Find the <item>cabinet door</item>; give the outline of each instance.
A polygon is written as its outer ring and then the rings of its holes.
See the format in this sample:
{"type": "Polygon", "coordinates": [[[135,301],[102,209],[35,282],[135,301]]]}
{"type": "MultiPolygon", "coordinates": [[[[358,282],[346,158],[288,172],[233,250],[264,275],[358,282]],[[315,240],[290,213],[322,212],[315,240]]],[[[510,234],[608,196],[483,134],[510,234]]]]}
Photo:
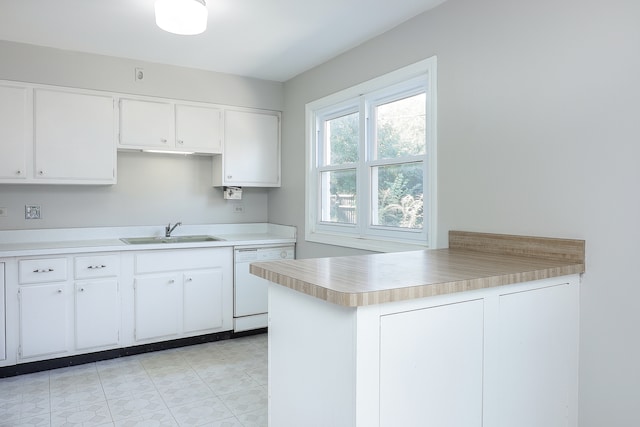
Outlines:
{"type": "Polygon", "coordinates": [[[4,263],[0,263],[0,361],[6,359],[6,348],[5,325],[5,284],[4,263]]]}
{"type": "Polygon", "coordinates": [[[280,133],[279,116],[272,114],[226,110],[225,115],[224,148],[223,158],[224,166],[224,180],[228,185],[249,186],[280,186],[280,133]]]}
{"type": "Polygon", "coordinates": [[[138,277],[134,278],[135,294],[135,340],[142,340],[161,337],[168,337],[178,334],[180,330],[180,319],[182,312],[182,288],[181,281],[182,277],[178,274],[166,274],[168,275],[138,277]]]}
{"type": "Polygon", "coordinates": [[[499,427],[517,426],[522,427],[566,427],[574,424],[569,413],[570,408],[575,408],[577,397],[571,393],[577,390],[578,304],[577,287],[566,284],[500,296],[499,320],[500,330],[499,363],[500,368],[498,400],[499,404],[499,427]]]}
{"type": "Polygon", "coordinates": [[[65,283],[53,284],[24,286],[20,288],[20,336],[21,358],[25,358],[65,352],[67,348],[68,306],[67,288],[65,283]]]}
{"type": "Polygon", "coordinates": [[[180,105],[175,105],[176,123],[176,147],[183,149],[203,153],[222,153],[221,140],[221,117],[222,113],[220,109],[194,106],[180,105]]]}
{"type": "Polygon", "coordinates": [[[184,320],[184,332],[192,332],[223,327],[223,300],[222,296],[223,282],[222,268],[208,270],[188,272],[184,273],[184,300],[183,304],[184,320]]]}
{"type": "Polygon", "coordinates": [[[118,282],[114,279],[98,280],[75,283],[75,321],[76,349],[84,349],[118,344],[119,318],[118,282]]]}
{"type": "Polygon", "coordinates": [[[34,91],[35,113],[35,154],[35,178],[46,180],[73,181],[92,183],[115,183],[115,162],[116,156],[115,135],[114,98],[107,96],[37,89],[34,91]]]}
{"type": "Polygon", "coordinates": [[[382,316],[380,334],[380,427],[442,426],[461,427],[482,426],[483,406],[483,300],[471,301],[382,316]]]}
{"type": "Polygon", "coordinates": [[[123,99],[120,102],[120,146],[126,146],[156,148],[165,149],[175,149],[175,145],[173,115],[173,107],[170,103],[123,99]]]}
{"type": "Polygon", "coordinates": [[[0,180],[11,179],[23,179],[27,177],[26,168],[27,148],[30,143],[29,139],[27,120],[30,114],[27,110],[27,89],[18,87],[6,86],[0,86],[0,180]]]}

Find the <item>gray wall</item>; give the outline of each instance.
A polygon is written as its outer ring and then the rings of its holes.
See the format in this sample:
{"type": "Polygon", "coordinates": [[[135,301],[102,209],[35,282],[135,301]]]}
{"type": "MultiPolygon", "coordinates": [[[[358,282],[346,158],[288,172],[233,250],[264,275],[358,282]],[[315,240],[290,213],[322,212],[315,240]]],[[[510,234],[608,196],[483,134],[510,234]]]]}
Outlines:
{"type": "MultiPolygon", "coordinates": [[[[221,189],[212,188],[212,157],[156,155],[147,153],[119,152],[118,157],[118,183],[112,186],[10,185],[0,184],[0,206],[8,209],[8,217],[0,217],[0,229],[144,225],[153,225],[177,221],[187,224],[244,222],[267,222],[268,189],[247,189],[243,195],[244,213],[233,213],[233,207],[236,202],[223,200],[221,189]],[[42,220],[24,220],[24,204],[40,204],[42,211],[42,220]]],[[[279,83],[199,70],[177,67],[0,41],[0,79],[154,96],[238,106],[278,110],[283,110],[283,85],[279,83]],[[145,80],[141,83],[134,82],[134,70],[137,66],[145,69],[145,80]]]]}
{"type": "MultiPolygon", "coordinates": [[[[634,0],[597,1],[593,0],[449,0],[441,6],[285,83],[285,102],[283,142],[283,187],[269,192],[269,221],[298,225],[300,236],[304,236],[304,109],[305,103],[425,58],[438,55],[439,246],[446,246],[449,229],[577,238],[587,241],[587,268],[581,290],[580,385],[580,427],[640,425],[639,397],[640,323],[640,282],[634,269],[640,257],[640,198],[637,191],[640,185],[640,101],[640,3],[634,0]]],[[[301,241],[297,249],[303,257],[353,252],[301,241]]]]}

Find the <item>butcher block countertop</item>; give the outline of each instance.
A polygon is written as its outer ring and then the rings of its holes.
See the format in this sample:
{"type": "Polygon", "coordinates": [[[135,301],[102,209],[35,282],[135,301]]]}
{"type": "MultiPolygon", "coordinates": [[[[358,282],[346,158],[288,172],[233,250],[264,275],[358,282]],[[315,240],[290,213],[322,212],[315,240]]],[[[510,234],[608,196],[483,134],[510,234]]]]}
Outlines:
{"type": "Polygon", "coordinates": [[[251,263],[251,273],[302,293],[336,304],[349,307],[363,306],[467,291],[581,273],[585,272],[585,241],[578,240],[494,234],[456,231],[449,231],[449,249],[441,249],[353,256],[251,263]]]}

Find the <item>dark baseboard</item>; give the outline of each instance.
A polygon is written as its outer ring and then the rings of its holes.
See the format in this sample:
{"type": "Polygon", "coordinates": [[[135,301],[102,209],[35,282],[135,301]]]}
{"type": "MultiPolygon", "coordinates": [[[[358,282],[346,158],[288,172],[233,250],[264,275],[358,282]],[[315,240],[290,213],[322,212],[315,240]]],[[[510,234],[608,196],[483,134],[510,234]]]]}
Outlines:
{"type": "Polygon", "coordinates": [[[164,350],[241,337],[265,333],[267,332],[267,328],[260,329],[235,333],[232,331],[228,331],[153,343],[129,347],[113,349],[45,360],[25,363],[4,367],[0,367],[0,378],[10,377],[25,374],[95,362],[162,350],[164,350]]]}

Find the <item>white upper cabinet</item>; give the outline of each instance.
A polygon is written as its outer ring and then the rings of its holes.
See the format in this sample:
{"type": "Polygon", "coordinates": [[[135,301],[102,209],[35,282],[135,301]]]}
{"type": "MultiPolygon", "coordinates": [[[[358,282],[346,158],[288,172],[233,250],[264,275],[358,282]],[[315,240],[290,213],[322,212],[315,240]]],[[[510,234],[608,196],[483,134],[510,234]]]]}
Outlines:
{"type": "Polygon", "coordinates": [[[174,149],[175,145],[173,119],[173,107],[170,103],[125,99],[120,99],[120,147],[127,146],[141,148],[174,149]]]}
{"type": "Polygon", "coordinates": [[[101,92],[8,82],[0,82],[0,183],[77,184],[114,184],[116,180],[116,133],[115,96],[101,92]]]}
{"type": "Polygon", "coordinates": [[[276,187],[280,186],[280,112],[263,112],[226,110],[224,122],[224,142],[223,155],[214,159],[213,186],[235,186],[276,187]]]}
{"type": "Polygon", "coordinates": [[[193,150],[197,152],[218,153],[222,153],[221,132],[221,124],[222,110],[217,108],[175,104],[176,126],[176,146],[189,151],[193,150]]]}
{"type": "Polygon", "coordinates": [[[43,89],[34,89],[34,140],[35,180],[74,181],[96,184],[103,183],[108,184],[115,183],[115,170],[116,166],[114,97],[110,96],[43,89]]]}
{"type": "Polygon", "coordinates": [[[31,122],[30,112],[28,110],[28,99],[29,93],[28,88],[5,85],[0,85],[0,182],[11,182],[15,180],[24,180],[27,176],[27,157],[31,142],[29,129],[31,122]]]}
{"type": "Polygon", "coordinates": [[[216,154],[221,152],[221,122],[222,110],[218,108],[200,105],[175,103],[170,101],[156,101],[136,99],[120,99],[120,148],[129,149],[143,149],[216,154]]]}

